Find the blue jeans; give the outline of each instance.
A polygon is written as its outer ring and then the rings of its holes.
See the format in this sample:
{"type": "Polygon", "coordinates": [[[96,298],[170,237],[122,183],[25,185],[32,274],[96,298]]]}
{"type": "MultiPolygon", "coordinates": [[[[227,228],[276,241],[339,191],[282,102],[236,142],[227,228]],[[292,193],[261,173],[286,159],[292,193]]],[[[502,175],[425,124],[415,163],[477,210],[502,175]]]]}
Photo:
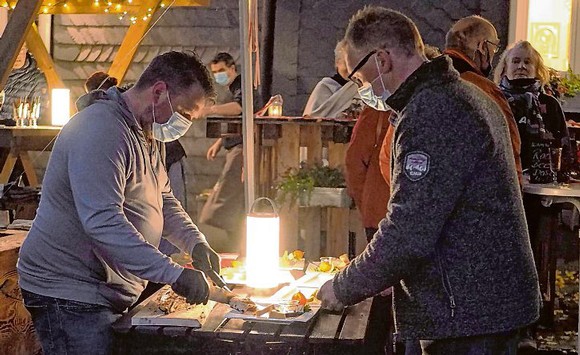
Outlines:
{"type": "Polygon", "coordinates": [[[80,354],[84,355],[111,354],[112,348],[113,332],[111,326],[121,315],[104,306],[44,296],[23,290],[22,291],[25,306],[32,316],[35,329],[40,341],[45,355],[58,354],[80,354]]]}
{"type": "MultiPolygon", "coordinates": [[[[519,338],[519,330],[515,330],[506,332],[477,336],[431,340],[421,340],[420,342],[423,355],[445,355],[449,354],[460,355],[516,355],[519,338]]],[[[418,354],[421,354],[420,349],[418,354]]]]}

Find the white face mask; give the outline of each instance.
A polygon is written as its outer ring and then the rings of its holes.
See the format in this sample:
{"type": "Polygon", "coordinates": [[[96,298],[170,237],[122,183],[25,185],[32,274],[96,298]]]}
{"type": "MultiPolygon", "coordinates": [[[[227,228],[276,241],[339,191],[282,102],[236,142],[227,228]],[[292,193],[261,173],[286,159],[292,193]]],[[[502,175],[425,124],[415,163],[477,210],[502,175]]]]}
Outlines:
{"type": "Polygon", "coordinates": [[[386,101],[391,95],[390,91],[386,89],[380,71],[377,58],[375,56],[375,62],[377,69],[379,73],[378,77],[374,79],[371,83],[368,83],[358,89],[359,96],[363,101],[366,104],[370,107],[378,111],[390,111],[391,109],[386,103],[386,101]],[[380,97],[375,94],[371,85],[379,78],[382,84],[383,92],[380,97]]]}
{"type": "Polygon", "coordinates": [[[216,83],[220,85],[225,86],[227,85],[229,80],[228,76],[226,72],[219,72],[214,74],[214,78],[216,83]]]}
{"type": "Polygon", "coordinates": [[[154,139],[163,142],[170,142],[178,139],[184,135],[188,130],[193,122],[186,118],[178,112],[174,111],[169,97],[169,93],[167,90],[167,96],[170,107],[173,113],[169,119],[166,123],[160,124],[156,122],[155,111],[154,109],[155,105],[153,105],[153,115],[154,121],[152,125],[153,135],[154,139]]]}

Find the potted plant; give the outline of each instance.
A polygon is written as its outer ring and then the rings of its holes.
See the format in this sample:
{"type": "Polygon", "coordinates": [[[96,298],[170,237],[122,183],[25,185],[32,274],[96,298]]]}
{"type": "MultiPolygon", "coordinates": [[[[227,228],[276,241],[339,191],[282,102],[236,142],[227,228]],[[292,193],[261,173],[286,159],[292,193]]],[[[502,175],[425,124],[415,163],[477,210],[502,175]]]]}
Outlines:
{"type": "Polygon", "coordinates": [[[350,198],[347,194],[345,180],[342,173],[339,169],[326,166],[315,165],[311,167],[307,166],[303,166],[299,168],[289,168],[282,176],[276,187],[278,192],[277,199],[280,204],[288,202],[291,207],[297,202],[303,207],[313,206],[332,207],[349,207],[351,202],[350,198]]]}

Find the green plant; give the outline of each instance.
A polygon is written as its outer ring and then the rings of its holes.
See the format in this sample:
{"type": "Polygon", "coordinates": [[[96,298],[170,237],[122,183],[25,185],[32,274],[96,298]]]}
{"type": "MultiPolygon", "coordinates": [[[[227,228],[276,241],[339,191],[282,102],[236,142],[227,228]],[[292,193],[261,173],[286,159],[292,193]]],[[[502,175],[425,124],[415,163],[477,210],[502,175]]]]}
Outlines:
{"type": "Polygon", "coordinates": [[[580,75],[574,73],[571,68],[564,74],[554,69],[550,68],[549,70],[550,76],[550,80],[549,84],[546,88],[552,95],[561,100],[561,96],[569,97],[573,97],[580,92],[580,75]]]}
{"type": "Polygon", "coordinates": [[[279,191],[277,198],[277,202],[282,206],[288,199],[291,207],[298,199],[304,195],[309,202],[314,187],[324,187],[337,188],[346,186],[344,177],[339,169],[326,166],[315,165],[311,167],[305,166],[298,168],[291,168],[281,175],[281,178],[275,188],[279,191]]]}
{"type": "Polygon", "coordinates": [[[571,97],[575,96],[579,91],[580,93],[580,75],[574,73],[570,67],[567,72],[567,75],[562,78],[561,82],[566,91],[564,93],[565,96],[571,97]]]}

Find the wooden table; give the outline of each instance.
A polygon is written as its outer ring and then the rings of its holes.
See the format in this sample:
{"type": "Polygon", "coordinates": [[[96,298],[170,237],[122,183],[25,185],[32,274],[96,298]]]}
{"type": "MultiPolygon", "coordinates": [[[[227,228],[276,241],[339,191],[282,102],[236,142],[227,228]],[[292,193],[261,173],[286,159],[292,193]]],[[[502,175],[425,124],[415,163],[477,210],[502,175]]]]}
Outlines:
{"type": "Polygon", "coordinates": [[[29,151],[38,151],[51,150],[55,139],[59,133],[62,127],[48,126],[26,127],[0,126],[0,148],[4,148],[8,150],[7,155],[2,164],[2,169],[0,173],[0,184],[4,184],[8,183],[17,161],[20,160],[22,164],[29,185],[35,187],[39,186],[39,180],[35,171],[32,159],[30,158],[29,151]]]}
{"type": "Polygon", "coordinates": [[[368,299],[339,313],[331,313],[321,309],[312,321],[305,323],[296,323],[289,325],[279,325],[267,323],[257,323],[234,319],[225,319],[224,315],[232,309],[228,305],[219,304],[215,306],[202,328],[198,329],[183,327],[131,326],[131,318],[143,305],[138,306],[122,317],[113,327],[116,334],[115,353],[122,354],[165,353],[169,354],[184,353],[215,354],[261,354],[265,353],[288,354],[318,353],[323,354],[339,354],[360,353],[372,348],[374,344],[366,341],[372,329],[369,321],[372,299],[368,299]]]}
{"type": "MultiPolygon", "coordinates": [[[[541,196],[542,206],[549,207],[554,204],[561,204],[568,203],[573,205],[578,212],[580,212],[580,183],[573,183],[564,185],[548,184],[531,184],[524,179],[524,193],[541,196]]],[[[546,311],[553,315],[554,307],[556,266],[555,243],[550,243],[548,250],[548,256],[547,265],[549,273],[548,281],[548,302],[545,303],[546,311]]],[[[580,337],[577,338],[577,350],[580,350],[580,337]]],[[[580,334],[580,320],[579,318],[578,329],[580,334]]],[[[549,239],[554,239],[552,234],[549,239]]],[[[551,228],[553,233],[554,228],[551,228]]]]}

